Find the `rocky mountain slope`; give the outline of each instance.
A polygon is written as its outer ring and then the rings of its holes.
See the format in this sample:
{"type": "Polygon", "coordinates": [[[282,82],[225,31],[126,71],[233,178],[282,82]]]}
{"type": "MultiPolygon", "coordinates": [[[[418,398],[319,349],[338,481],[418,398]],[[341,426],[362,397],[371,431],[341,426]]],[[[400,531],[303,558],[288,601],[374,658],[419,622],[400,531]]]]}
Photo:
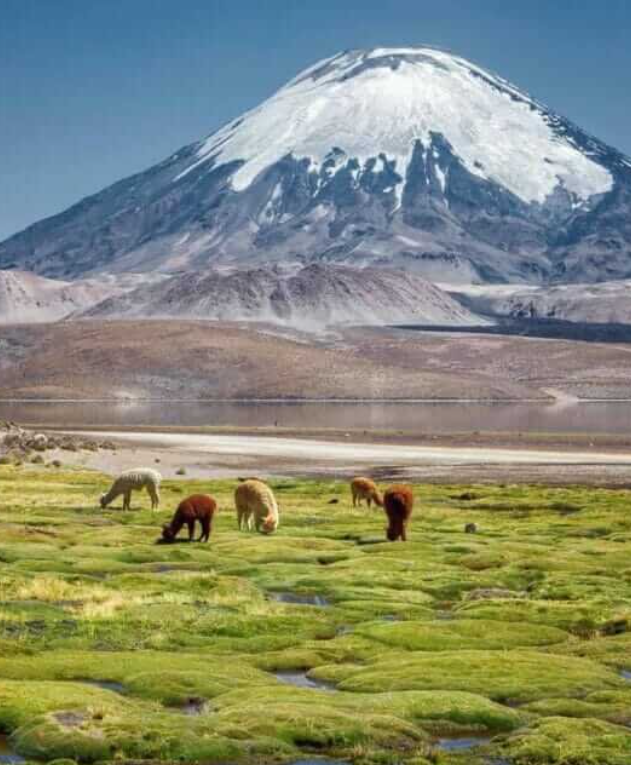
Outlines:
{"type": "Polygon", "coordinates": [[[631,324],[631,279],[594,284],[577,284],[549,286],[505,285],[459,286],[454,288],[444,285],[446,289],[453,290],[452,294],[473,311],[517,318],[548,318],[561,319],[574,322],[608,324],[612,323],[631,324]]]}
{"type": "Polygon", "coordinates": [[[272,267],[224,272],[213,270],[185,272],[153,285],[143,285],[136,290],[112,297],[78,315],[83,318],[196,318],[239,321],[272,321],[306,329],[341,323],[380,324],[411,322],[422,324],[469,325],[484,322],[434,285],[417,276],[400,272],[370,268],[363,269],[314,264],[300,269],[272,267]]]}
{"type": "Polygon", "coordinates": [[[631,277],[631,164],[628,158],[589,135],[505,80],[455,55],[428,48],[349,51],[313,65],[260,105],[201,141],[181,149],[161,163],[89,197],[59,215],[40,222],[0,244],[0,268],[21,268],[63,278],[110,272],[198,269],[223,264],[252,266],[262,262],[329,262],[402,268],[435,280],[454,282],[592,282],[631,277]]]}
{"type": "Polygon", "coordinates": [[[33,323],[55,321],[84,310],[101,302],[111,296],[119,296],[141,284],[153,283],[164,278],[158,274],[148,275],[144,274],[102,275],[97,279],[86,279],[72,282],[45,278],[32,273],[22,271],[0,270],[0,324],[33,323]]]}

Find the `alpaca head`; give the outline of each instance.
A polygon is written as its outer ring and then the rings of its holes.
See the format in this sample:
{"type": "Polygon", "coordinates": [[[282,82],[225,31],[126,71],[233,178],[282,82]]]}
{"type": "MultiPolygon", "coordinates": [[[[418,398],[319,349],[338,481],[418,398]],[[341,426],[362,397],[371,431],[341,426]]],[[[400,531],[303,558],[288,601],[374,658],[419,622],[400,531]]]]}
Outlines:
{"type": "Polygon", "coordinates": [[[174,540],[174,535],[170,525],[165,523],[162,528],[162,539],[165,541],[170,542],[174,540]]]}
{"type": "Polygon", "coordinates": [[[107,499],[107,494],[103,493],[100,497],[99,502],[101,508],[104,510],[107,504],[106,497],[107,499]]]}
{"type": "Polygon", "coordinates": [[[383,507],[383,499],[381,495],[378,490],[373,490],[371,496],[372,500],[374,501],[377,506],[383,507]]]}
{"type": "Polygon", "coordinates": [[[404,523],[397,519],[392,519],[386,529],[386,536],[389,541],[396,541],[402,534],[404,523]]]}
{"type": "Polygon", "coordinates": [[[274,533],[276,529],[277,525],[276,519],[270,516],[268,516],[263,522],[261,531],[266,534],[274,533]]]}

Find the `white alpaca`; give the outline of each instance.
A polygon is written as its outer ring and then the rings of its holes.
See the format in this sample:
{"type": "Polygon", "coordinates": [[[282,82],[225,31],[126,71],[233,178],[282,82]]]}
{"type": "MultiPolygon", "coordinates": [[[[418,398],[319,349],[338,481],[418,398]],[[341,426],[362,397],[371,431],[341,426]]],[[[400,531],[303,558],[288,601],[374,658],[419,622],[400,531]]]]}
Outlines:
{"type": "Polygon", "coordinates": [[[271,488],[261,481],[254,479],[249,479],[240,484],[235,491],[235,503],[237,511],[237,518],[239,530],[252,530],[253,521],[256,530],[265,533],[273,533],[279,526],[279,515],[277,503],[271,488]]]}
{"type": "Polygon", "coordinates": [[[138,468],[123,472],[115,479],[109,491],[101,496],[100,501],[101,508],[105,508],[115,499],[122,494],[124,495],[123,506],[123,510],[130,510],[131,491],[139,491],[146,488],[151,498],[152,510],[156,510],[159,506],[160,498],[159,489],[162,478],[161,473],[149,468],[138,468]]]}

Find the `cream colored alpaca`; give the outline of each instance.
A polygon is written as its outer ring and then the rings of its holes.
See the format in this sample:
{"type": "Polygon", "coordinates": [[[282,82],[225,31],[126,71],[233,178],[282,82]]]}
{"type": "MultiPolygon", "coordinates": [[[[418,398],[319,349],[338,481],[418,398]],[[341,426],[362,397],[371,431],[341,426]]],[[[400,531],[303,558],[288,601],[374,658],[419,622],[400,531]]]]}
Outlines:
{"type": "Polygon", "coordinates": [[[138,468],[123,472],[115,479],[109,491],[101,496],[100,501],[101,508],[104,508],[120,495],[124,495],[123,504],[123,510],[130,510],[131,492],[146,488],[151,498],[152,511],[158,509],[160,498],[159,489],[162,478],[161,474],[157,471],[149,468],[138,468]]]}
{"type": "Polygon", "coordinates": [[[351,490],[353,505],[355,507],[361,504],[362,500],[366,501],[367,505],[370,507],[373,501],[379,506],[383,506],[383,500],[376,485],[371,479],[363,477],[356,477],[351,482],[351,490]]]}
{"type": "Polygon", "coordinates": [[[252,530],[253,523],[256,531],[268,534],[277,530],[279,523],[279,515],[277,503],[271,488],[262,481],[255,479],[248,479],[239,485],[235,491],[235,501],[238,525],[239,530],[252,530]]]}

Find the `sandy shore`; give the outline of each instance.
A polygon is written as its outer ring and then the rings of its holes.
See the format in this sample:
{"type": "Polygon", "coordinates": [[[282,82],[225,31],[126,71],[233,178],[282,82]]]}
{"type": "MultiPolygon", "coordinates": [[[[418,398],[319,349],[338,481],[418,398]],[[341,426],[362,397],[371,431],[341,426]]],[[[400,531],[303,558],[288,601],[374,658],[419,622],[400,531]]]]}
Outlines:
{"type": "Polygon", "coordinates": [[[580,483],[621,486],[631,482],[631,451],[594,448],[510,448],[499,446],[477,446],[357,441],[351,438],[313,438],[243,434],[107,431],[81,429],[83,434],[114,441],[119,448],[114,452],[63,454],[64,461],[111,473],[136,465],[156,465],[166,477],[174,477],[183,468],[188,477],[230,477],[248,475],[307,475],[345,478],[360,473],[370,473],[384,480],[395,478],[454,482],[515,481],[541,482],[553,484],[580,483]]]}

